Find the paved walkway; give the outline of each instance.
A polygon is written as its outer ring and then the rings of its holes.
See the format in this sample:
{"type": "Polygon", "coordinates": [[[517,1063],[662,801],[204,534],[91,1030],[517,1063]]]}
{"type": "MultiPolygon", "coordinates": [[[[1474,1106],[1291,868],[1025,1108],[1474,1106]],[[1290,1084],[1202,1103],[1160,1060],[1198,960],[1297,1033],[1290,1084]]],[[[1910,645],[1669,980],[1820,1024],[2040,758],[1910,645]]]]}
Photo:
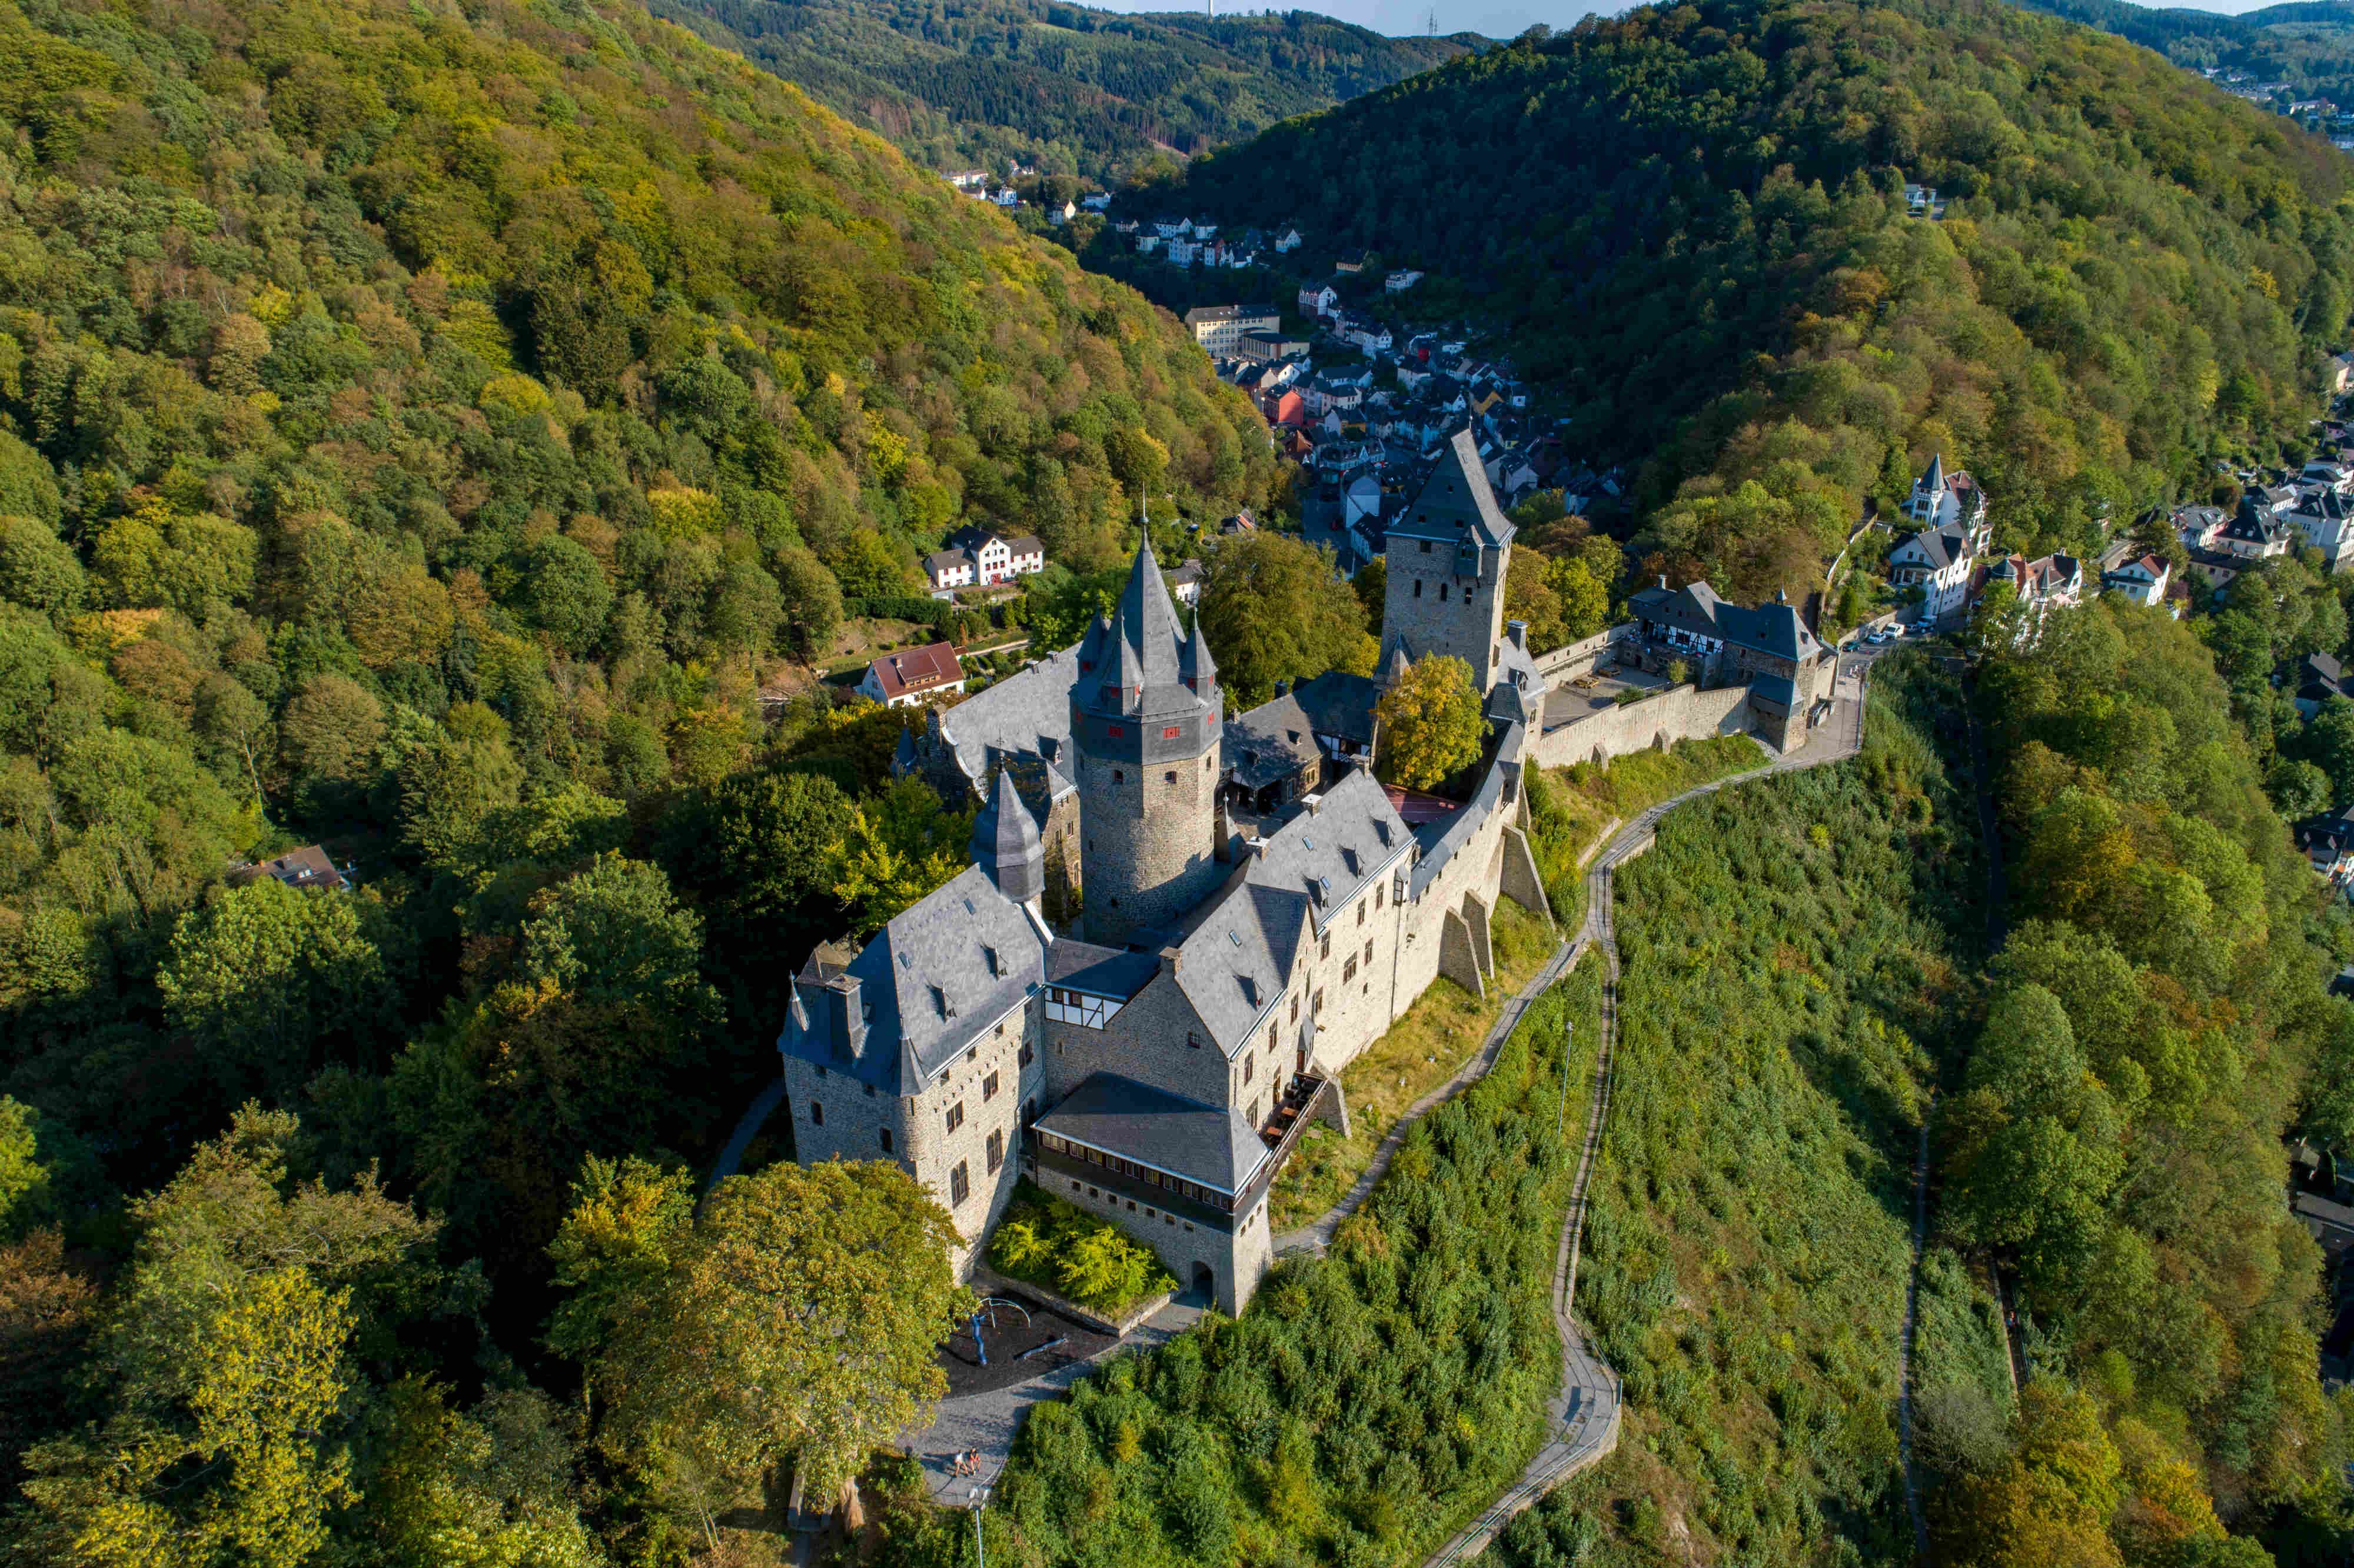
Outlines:
{"type": "Polygon", "coordinates": [[[1017,1429],[1032,1405],[1061,1396],[1111,1356],[1129,1350],[1149,1351],[1167,1342],[1197,1322],[1206,1302],[1197,1296],[1175,1298],[1137,1329],[1088,1359],[1069,1362],[1022,1383],[941,1402],[934,1424],[906,1441],[909,1452],[919,1460],[933,1501],[945,1506],[970,1507],[969,1489],[993,1483],[1006,1464],[1017,1429]],[[952,1457],[960,1452],[978,1455],[978,1469],[970,1475],[956,1475],[952,1457]]]}
{"type": "Polygon", "coordinates": [[[1512,1519],[1571,1476],[1616,1449],[1621,1420],[1621,1385],[1617,1375],[1594,1351],[1572,1314],[1590,1184],[1601,1150],[1615,1075],[1619,968],[1615,935],[1614,874],[1617,866],[1649,848],[1661,818],[1687,801],[1763,776],[1820,766],[1852,757],[1861,748],[1863,712],[1862,685],[1872,654],[1843,656],[1834,679],[1834,712],[1805,746],[1756,769],[1695,788],[1645,811],[1607,841],[1589,870],[1586,920],[1572,948],[1579,953],[1590,943],[1600,948],[1605,964],[1602,1024],[1584,1143],[1556,1253],[1552,1308],[1564,1351],[1563,1383],[1546,1407],[1552,1437],[1527,1464],[1521,1479],[1429,1559],[1426,1568],[1469,1563],[1480,1555],[1512,1519]]]}

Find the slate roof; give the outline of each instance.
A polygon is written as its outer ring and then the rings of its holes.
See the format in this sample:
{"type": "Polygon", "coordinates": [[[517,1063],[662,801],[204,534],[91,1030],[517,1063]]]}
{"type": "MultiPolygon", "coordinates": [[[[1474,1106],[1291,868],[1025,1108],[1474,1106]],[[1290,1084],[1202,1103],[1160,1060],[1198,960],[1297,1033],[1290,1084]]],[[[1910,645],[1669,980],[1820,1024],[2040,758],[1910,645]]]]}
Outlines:
{"type": "Polygon", "coordinates": [[[232,885],[243,885],[267,876],[298,891],[313,887],[338,891],[348,885],[322,846],[313,843],[258,864],[238,867],[225,878],[232,885]]]}
{"type": "Polygon", "coordinates": [[[1225,721],[1225,755],[1231,776],[1246,789],[1257,789],[1320,765],[1321,755],[1315,737],[1313,723],[1296,697],[1286,694],[1225,721]]]}
{"type": "Polygon", "coordinates": [[[1295,688],[1291,698],[1308,716],[1312,733],[1349,741],[1362,747],[1372,743],[1374,714],[1381,692],[1379,684],[1369,677],[1330,671],[1295,688]]]}
{"type": "Polygon", "coordinates": [[[1178,986],[1219,1047],[1230,1059],[1253,1038],[1257,1025],[1285,992],[1295,962],[1309,941],[1310,911],[1307,895],[1246,882],[1233,885],[1196,913],[1191,932],[1179,945],[1178,986]]]}
{"type": "Polygon", "coordinates": [[[1942,571],[1967,554],[1968,541],[1966,532],[1957,526],[1949,525],[1936,530],[1924,530],[1906,535],[1891,548],[1889,559],[1893,560],[1909,546],[1916,546],[1933,570],[1942,571]]]}
{"type": "Polygon", "coordinates": [[[1508,546],[1517,530],[1501,511],[1484,471],[1474,432],[1468,428],[1450,438],[1436,470],[1401,517],[1388,526],[1390,536],[1454,542],[1468,536],[1485,547],[1508,546]]]}
{"type": "Polygon", "coordinates": [[[954,751],[960,769],[977,785],[988,777],[991,749],[1005,753],[1032,753],[1044,758],[1054,777],[1052,793],[1057,800],[1076,788],[1073,781],[1071,699],[1078,671],[1078,650],[1075,647],[1051,654],[1024,672],[998,682],[938,715],[939,732],[954,751]]]}
{"type": "Polygon", "coordinates": [[[1632,595],[1629,603],[1638,619],[1653,625],[1673,628],[1799,662],[1821,652],[1821,646],[1790,604],[1776,601],[1751,609],[1722,600],[1705,582],[1697,582],[1672,591],[1658,586],[1632,595]]]}
{"type": "Polygon", "coordinates": [[[1152,954],[1100,947],[1072,938],[1060,938],[1049,951],[1046,978],[1049,984],[1124,1001],[1133,997],[1159,972],[1159,959],[1152,954]]]}
{"type": "Polygon", "coordinates": [[[1216,1107],[1114,1074],[1091,1075],[1036,1122],[1037,1128],[1233,1196],[1241,1192],[1273,1153],[1239,1110],[1216,1107]]]}
{"type": "Polygon", "coordinates": [[[1044,982],[1048,936],[1023,907],[1006,897],[979,867],[970,867],[889,922],[840,972],[856,985],[860,1016],[849,1016],[842,983],[797,985],[778,1049],[785,1054],[846,1074],[891,1095],[913,1095],[1044,982]]]}
{"type": "Polygon", "coordinates": [[[1149,544],[1141,541],[1126,587],[1112,617],[1096,620],[1078,648],[1078,664],[1082,679],[1070,696],[1090,712],[1149,719],[1193,713],[1204,700],[1187,683],[1189,675],[1205,680],[1215,673],[1199,633],[1181,642],[1177,615],[1149,544]]]}

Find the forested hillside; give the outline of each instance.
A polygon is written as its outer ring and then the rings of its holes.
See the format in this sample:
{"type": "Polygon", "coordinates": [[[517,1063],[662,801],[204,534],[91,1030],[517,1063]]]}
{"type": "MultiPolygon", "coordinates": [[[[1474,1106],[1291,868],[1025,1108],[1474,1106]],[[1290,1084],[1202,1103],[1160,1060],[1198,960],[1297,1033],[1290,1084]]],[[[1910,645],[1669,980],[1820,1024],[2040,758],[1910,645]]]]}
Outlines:
{"type": "Polygon", "coordinates": [[[2299,0],[2229,16],[2194,9],[2146,7],[2122,0],[2024,0],[2031,7],[2107,31],[2155,50],[2185,68],[2202,70],[2215,68],[2245,74],[2261,83],[2285,85],[2294,99],[2329,98],[2344,108],[2354,108],[2354,7],[2338,0],[2299,0]]]}
{"type": "Polygon", "coordinates": [[[1976,473],[1998,499],[1997,528],[2012,546],[2087,547],[2094,520],[2206,482],[2211,450],[2244,445],[2270,456],[2312,416],[2318,351],[2342,334],[2354,292],[2348,161],[2322,143],[2121,42],[1990,0],[1906,0],[1864,6],[1818,0],[1714,0],[1641,10],[1472,56],[1194,164],[1183,200],[1230,218],[1299,218],[1321,248],[1366,247],[1389,265],[1428,269],[1416,310],[1478,320],[1565,405],[1582,457],[1643,462],[1644,543],[1680,573],[1711,572],[1736,598],[1804,586],[1870,494],[1892,500],[1934,449],[1976,473]],[[1933,185],[1949,200],[1942,221],[1907,216],[1903,183],[1933,185]]]}
{"type": "MultiPolygon", "coordinates": [[[[619,1542],[651,1560],[710,1502],[678,1476],[740,1476],[705,1450],[689,1465],[675,1412],[609,1432],[594,1488],[536,1381],[577,1391],[571,1361],[612,1366],[609,1288],[547,1349],[556,1237],[579,1177],[591,1221],[560,1266],[576,1289],[597,1277],[600,1192],[685,1192],[775,1064],[776,989],[815,937],[875,923],[963,863],[968,823],[920,787],[883,788],[898,715],[859,720],[798,700],[763,726],[755,686],[832,636],[844,597],[894,593],[952,521],[1003,522],[1079,569],[1114,559],[1139,487],[1211,511],[1265,502],[1278,475],[1255,417],[1172,324],[772,79],[623,4],[270,0],[128,9],[96,0],[0,6],[0,1560],[54,1563],[450,1562],[459,1531],[493,1562],[586,1563],[619,1542]],[[224,883],[232,865],[321,840],[356,890],[224,883]],[[655,1165],[587,1181],[586,1156],[655,1165]]],[[[643,1232],[693,1282],[700,1256],[817,1202],[780,1179],[684,1231],[643,1232]]],[[[932,1234],[913,1185],[847,1204],[883,1236],[932,1234]]],[[[928,1347],[949,1286],[913,1272],[896,1296],[928,1347]]]]}
{"type": "Polygon", "coordinates": [[[1049,173],[1107,177],[1171,153],[1182,157],[1255,134],[1277,122],[1387,86],[1484,42],[1468,36],[1391,37],[1309,11],[1211,16],[1182,12],[1129,15],[1047,0],[967,0],[954,6],[895,0],[653,0],[652,9],[752,59],[936,168],[1029,163],[1049,173]]]}

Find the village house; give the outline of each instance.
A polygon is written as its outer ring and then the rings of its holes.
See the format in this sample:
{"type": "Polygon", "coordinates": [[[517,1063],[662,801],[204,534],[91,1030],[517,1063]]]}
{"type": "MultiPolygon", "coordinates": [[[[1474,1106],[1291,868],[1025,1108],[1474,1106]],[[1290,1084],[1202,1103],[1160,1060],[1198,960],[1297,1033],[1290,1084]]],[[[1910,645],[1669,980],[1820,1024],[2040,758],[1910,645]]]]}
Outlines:
{"type": "Polygon", "coordinates": [[[2325,570],[2333,573],[2344,570],[2354,556],[2354,503],[2334,484],[2317,483],[2306,487],[2297,505],[2282,518],[2302,533],[2306,545],[2321,554],[2325,570]]]}
{"type": "Polygon", "coordinates": [[[1366,264],[1366,254],[1359,249],[1342,251],[1335,260],[1334,267],[1336,273],[1353,275],[1363,272],[1366,264]]]}
{"type": "Polygon", "coordinates": [[[260,863],[239,866],[229,871],[224,878],[230,886],[242,886],[267,877],[295,890],[345,891],[349,887],[348,868],[338,869],[321,844],[310,844],[260,863]]]}
{"type": "Polygon", "coordinates": [[[2317,652],[2305,656],[2299,662],[2292,699],[2293,705],[2302,718],[2311,721],[2331,699],[2354,698],[2354,680],[2350,680],[2342,663],[2333,655],[2317,652]]]}
{"type": "Polygon", "coordinates": [[[1902,536],[1887,555],[1887,572],[1891,584],[1921,589],[1925,612],[1940,620],[1964,608],[1979,558],[1990,546],[1991,529],[1984,493],[1967,472],[1946,471],[1937,453],[1903,506],[1903,514],[1915,524],[1915,531],[1902,536]]]}
{"type": "Polygon", "coordinates": [[[1302,286],[1298,291],[1297,302],[1299,308],[1309,314],[1320,317],[1337,311],[1339,295],[1330,284],[1302,286]]]}
{"type": "Polygon", "coordinates": [[[962,693],[966,680],[955,647],[946,641],[880,656],[871,662],[854,690],[870,700],[889,706],[913,706],[940,695],[962,693]]]}
{"type": "Polygon", "coordinates": [[[2212,546],[2219,553],[2246,562],[2287,555],[2298,530],[2253,493],[2243,495],[2240,505],[2230,520],[2215,535],[2212,546]]]}
{"type": "Polygon", "coordinates": [[[2299,821],[2293,826],[2293,836],[2298,849],[2306,854],[2315,872],[2342,889],[2354,880],[2354,809],[2341,809],[2299,821]]]}
{"type": "Polygon", "coordinates": [[[1189,558],[1167,574],[1166,583],[1172,599],[1191,610],[1197,607],[1204,576],[1204,564],[1197,558],[1189,558]]]}
{"type": "Polygon", "coordinates": [[[1400,270],[1389,272],[1384,280],[1384,291],[1394,293],[1405,291],[1422,280],[1425,275],[1422,271],[1412,270],[1400,270]]]}
{"type": "Polygon", "coordinates": [[[2166,561],[2154,554],[2144,554],[2121,562],[2102,575],[2103,590],[2145,606],[2155,606],[2164,603],[2171,577],[2171,568],[2166,561]]]}
{"type": "Polygon", "coordinates": [[[1283,334],[1274,327],[1262,331],[1248,331],[1241,334],[1232,351],[1235,356],[1246,360],[1263,362],[1276,362],[1305,356],[1312,346],[1307,340],[1283,334]]]}
{"type": "Polygon", "coordinates": [[[1301,233],[1296,226],[1286,224],[1276,230],[1273,245],[1278,253],[1288,253],[1299,248],[1305,240],[1301,233]]]}
{"type": "Polygon", "coordinates": [[[1045,558],[1043,543],[1033,535],[1008,538],[970,524],[950,535],[943,549],[924,557],[923,568],[936,597],[947,597],[956,588],[989,586],[1044,569],[1045,558]]]}

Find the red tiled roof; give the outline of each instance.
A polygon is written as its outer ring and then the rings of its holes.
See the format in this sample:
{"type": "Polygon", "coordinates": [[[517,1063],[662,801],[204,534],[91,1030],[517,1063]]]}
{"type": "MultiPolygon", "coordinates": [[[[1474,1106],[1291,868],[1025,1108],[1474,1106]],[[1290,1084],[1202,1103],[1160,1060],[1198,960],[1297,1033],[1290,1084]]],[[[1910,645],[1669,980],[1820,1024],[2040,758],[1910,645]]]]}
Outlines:
{"type": "Polygon", "coordinates": [[[1437,796],[1386,784],[1384,789],[1391,805],[1410,828],[1444,821],[1461,810],[1460,804],[1437,796]]]}
{"type": "Polygon", "coordinates": [[[881,657],[872,662],[869,668],[887,698],[939,688],[962,678],[961,665],[952,643],[942,641],[881,657]]]}

